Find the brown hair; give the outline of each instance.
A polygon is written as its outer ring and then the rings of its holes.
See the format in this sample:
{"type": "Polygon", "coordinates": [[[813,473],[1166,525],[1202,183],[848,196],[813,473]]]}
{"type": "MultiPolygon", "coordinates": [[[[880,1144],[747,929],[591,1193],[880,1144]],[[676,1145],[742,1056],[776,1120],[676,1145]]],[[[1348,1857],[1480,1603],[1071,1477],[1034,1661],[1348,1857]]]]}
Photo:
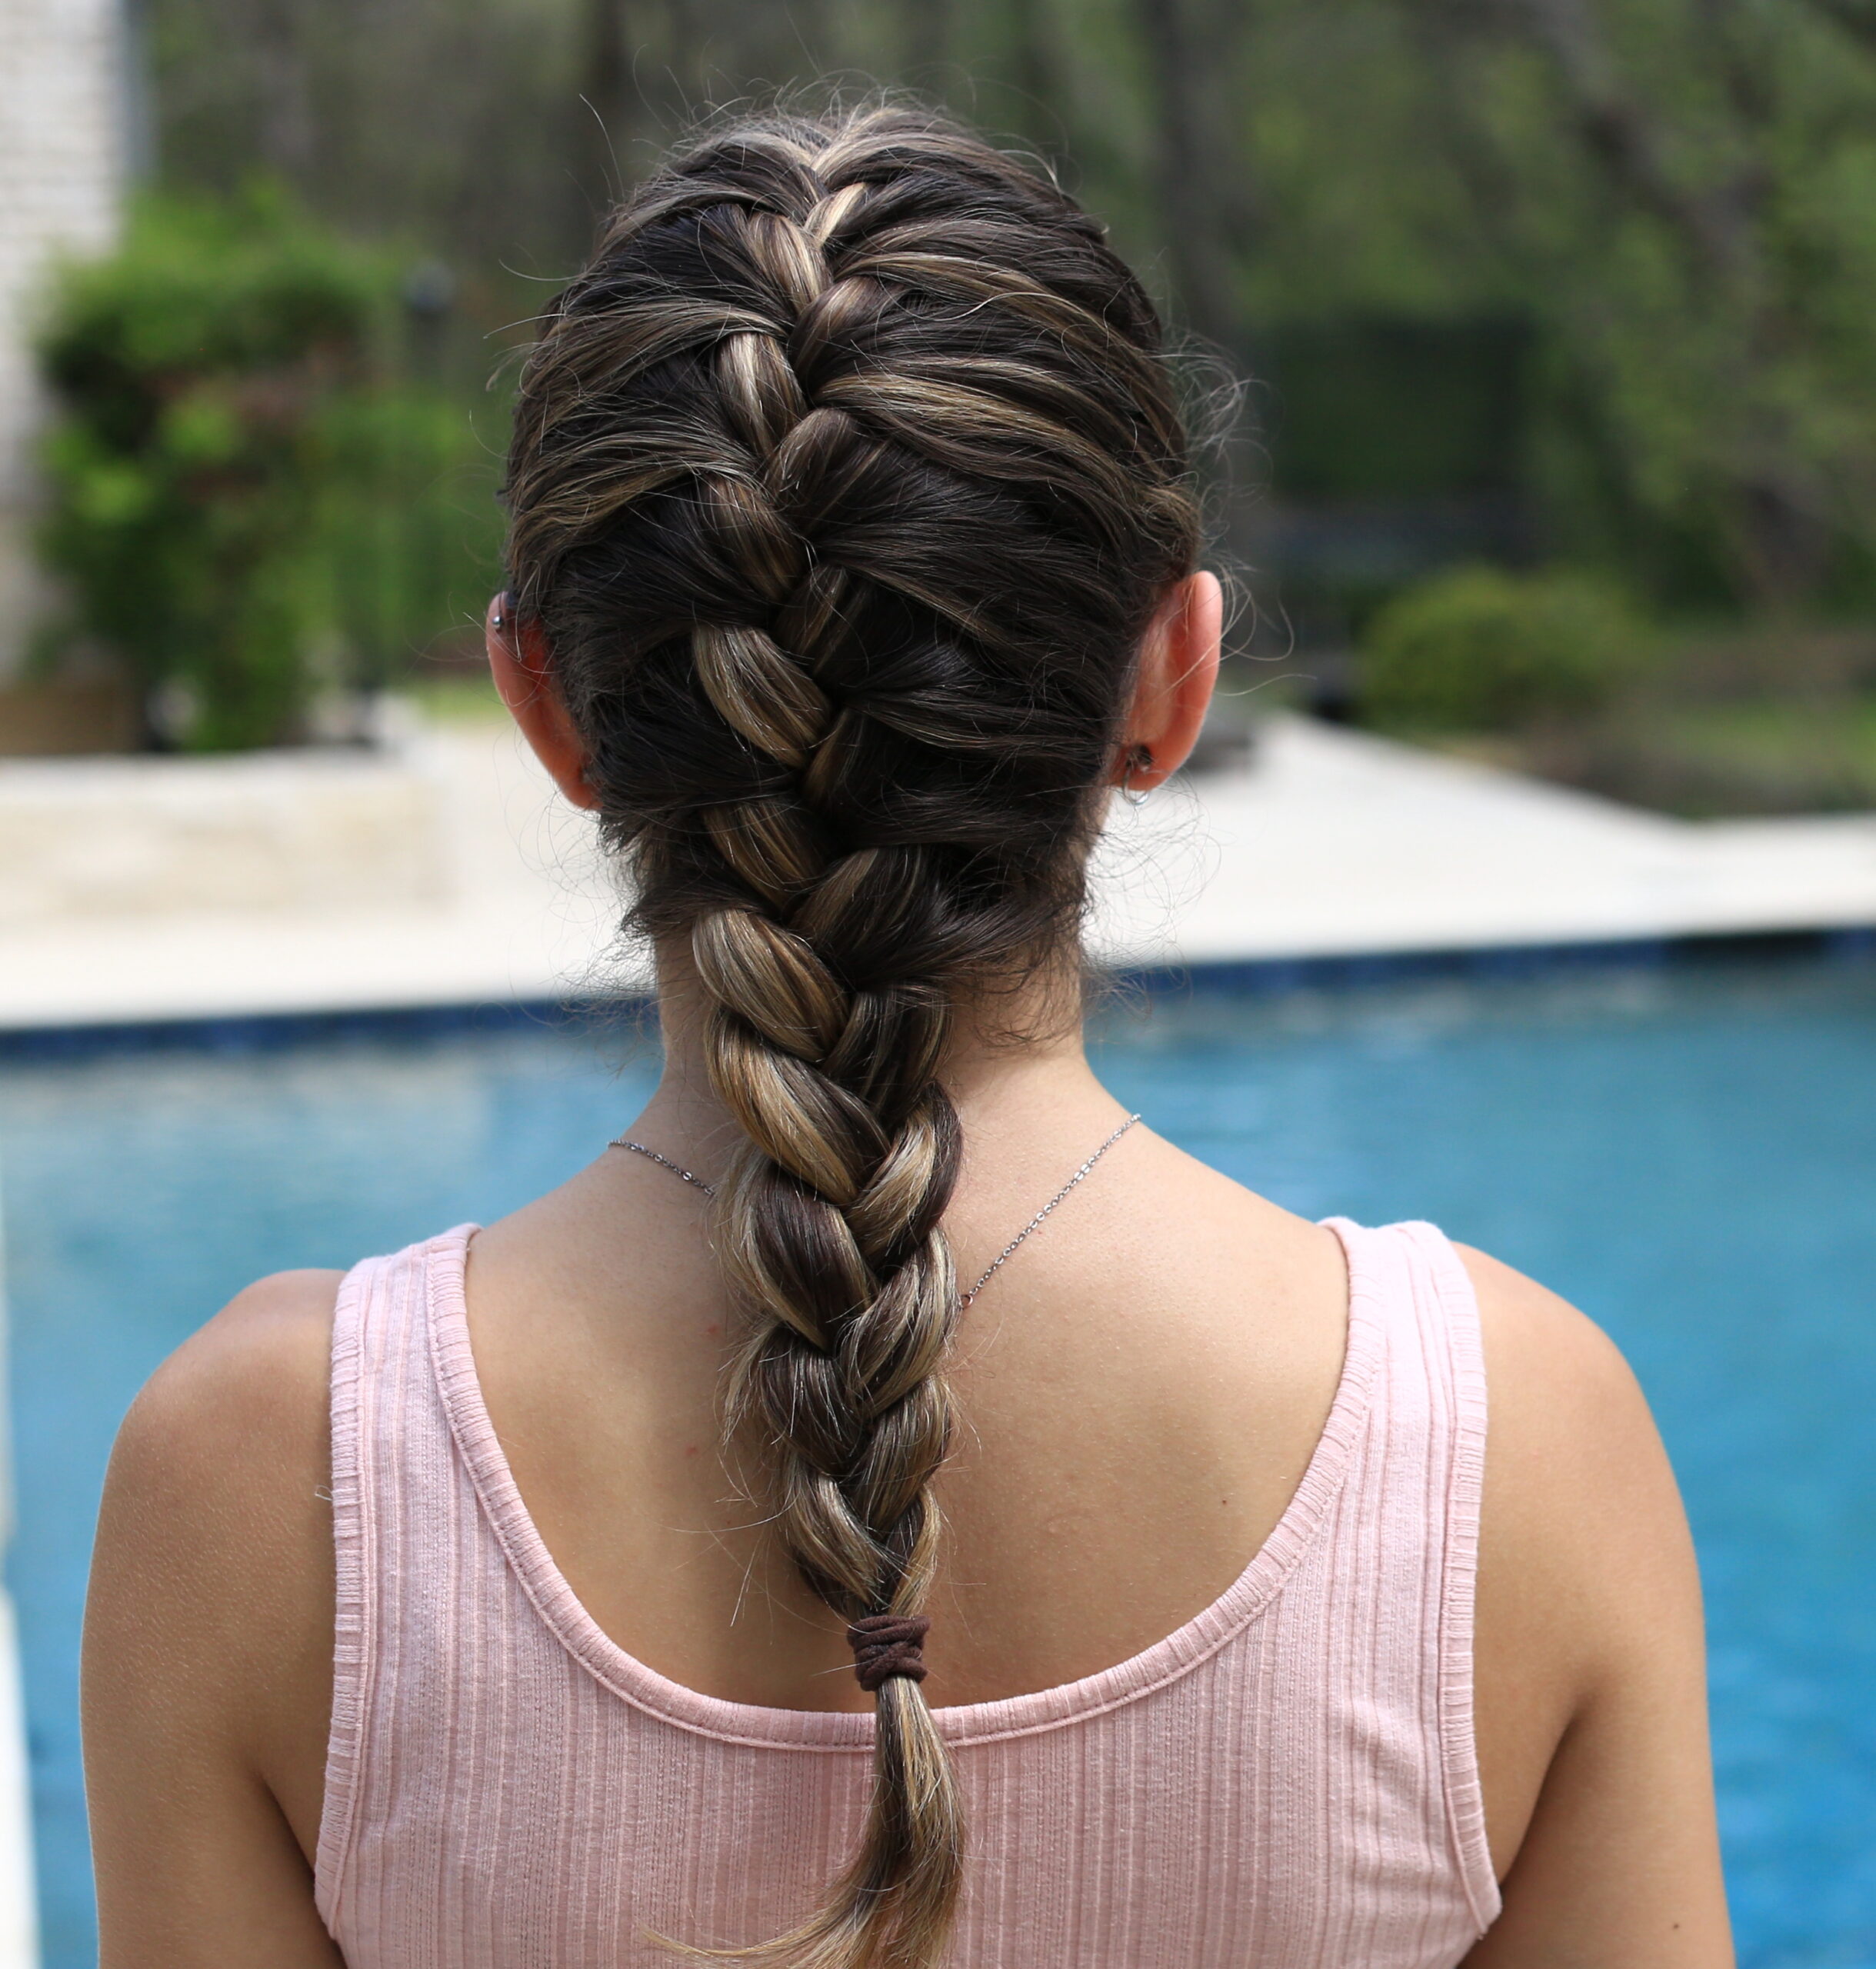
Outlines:
{"type": "MultiPolygon", "coordinates": [[[[1182,427],[1151,302],[1091,221],[1048,180],[933,115],[878,108],[817,118],[778,115],[721,128],[666,165],[610,218],[592,262],[552,305],[520,383],[507,491],[514,605],[542,628],[558,687],[584,738],[606,839],[629,859],[641,930],[687,944],[711,1006],[705,1047],[713,1087],[748,1138],[718,1188],[718,1248],[750,1319],[728,1404],[772,1480],[775,1529],[811,1591],[847,1621],[918,1615],[934,1573],[939,1525],[930,1489],[952,1430],[942,1370],[958,1298],[941,1219],[959,1165],[960,1128],[939,1073],[956,1008],[992,984],[1025,976],[1078,929],[1085,858],[1113,765],[1138,643],[1165,587],[1193,568],[1198,533],[1182,427]]],[[[962,1824],[951,1765],[914,1674],[899,1669],[878,1684],[873,1800],[859,1851],[809,1922],[766,1951],[820,1969],[920,1969],[942,1954],[961,1878],[962,1824]]]]}

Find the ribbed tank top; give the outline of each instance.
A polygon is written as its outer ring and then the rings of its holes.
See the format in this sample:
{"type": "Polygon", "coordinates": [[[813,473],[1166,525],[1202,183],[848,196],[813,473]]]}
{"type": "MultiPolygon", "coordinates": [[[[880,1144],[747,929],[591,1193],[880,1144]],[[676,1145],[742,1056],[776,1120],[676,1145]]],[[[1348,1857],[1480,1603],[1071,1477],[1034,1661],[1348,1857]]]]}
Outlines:
{"type": "MultiPolygon", "coordinates": [[[[1424,1224],[1366,1231],[1336,1220],[1351,1275],[1346,1358],[1326,1425],[1291,1503],[1235,1584],[1175,1632],[1127,1661],[1067,1686],[936,1713],[957,1758],[971,1835],[965,1904],[950,1960],[959,1969],[1447,1969],[1464,1955],[1499,1908],[1484,1827],[1472,1731],[1471,1628],[1486,1392],[1470,1280],[1444,1238],[1424,1224]]],[[[648,1934],[711,1946],[757,1944],[793,1924],[849,1852],[869,1782],[871,1716],[740,1705],[680,1687],[625,1653],[587,1615],[545,1549],[518,1495],[480,1392],[465,1314],[465,1227],[349,1273],[338,1301],[332,1369],[338,1603],[335,1698],[315,1883],[319,1908],[350,1969],[615,1969],[675,1961],[648,1934]]]]}

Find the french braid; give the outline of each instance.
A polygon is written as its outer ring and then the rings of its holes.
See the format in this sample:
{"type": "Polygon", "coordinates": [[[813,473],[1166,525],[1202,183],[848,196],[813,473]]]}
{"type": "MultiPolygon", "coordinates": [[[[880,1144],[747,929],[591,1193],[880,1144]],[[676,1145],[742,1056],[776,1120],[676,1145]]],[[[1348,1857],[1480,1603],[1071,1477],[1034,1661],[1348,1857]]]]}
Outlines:
{"type": "Polygon", "coordinates": [[[942,1956],[962,1881],[963,1822],[950,1759],[921,1694],[918,1645],[941,1535],[931,1486],[953,1431],[943,1369],[958,1304],[942,1219],[960,1163],[960,1128],[941,1076],[957,1010],[974,993],[1027,975],[1071,938],[1135,648],[1159,594],[1192,565],[1196,535],[1181,431],[1150,304],[1092,224],[1052,186],[936,118],[881,110],[841,117],[745,122],[719,132],[658,174],[609,223],[592,264],[555,304],[521,380],[508,488],[515,605],[543,625],[560,688],[585,738],[604,828],[634,871],[636,921],[666,951],[685,948],[709,1004],[705,1044],[711,1086],[746,1138],[717,1188],[717,1247],[749,1324],[732,1372],[728,1426],[761,1448],[778,1535],[809,1588],[848,1623],[877,1713],[873,1800],[858,1854],[807,1924],[758,1952],[820,1969],[922,1969],[942,1956]]]}

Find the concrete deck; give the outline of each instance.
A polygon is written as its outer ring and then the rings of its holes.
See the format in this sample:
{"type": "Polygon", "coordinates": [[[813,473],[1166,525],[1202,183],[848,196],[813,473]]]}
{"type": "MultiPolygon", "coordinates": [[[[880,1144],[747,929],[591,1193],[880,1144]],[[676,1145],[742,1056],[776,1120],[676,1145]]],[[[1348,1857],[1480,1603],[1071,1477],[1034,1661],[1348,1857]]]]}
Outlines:
{"type": "MultiPolygon", "coordinates": [[[[620,908],[585,818],[559,801],[508,729],[491,724],[413,732],[388,756],[278,755],[264,760],[0,763],[0,1029],[551,999],[643,981],[609,947],[620,908]]],[[[1876,816],[1683,823],[1361,735],[1278,717],[1246,767],[1176,784],[1139,810],[1118,804],[1098,862],[1093,944],[1102,958],[1133,967],[1876,926],[1876,816]]]]}
{"type": "Polygon", "coordinates": [[[1344,730],[1281,718],[1266,725],[1258,755],[1245,771],[1175,785],[1145,809],[1117,809],[1105,842],[1095,942],[1118,961],[1189,963],[1735,935],[1876,925],[1876,815],[1694,823],[1648,814],[1571,790],[1344,730]]]}

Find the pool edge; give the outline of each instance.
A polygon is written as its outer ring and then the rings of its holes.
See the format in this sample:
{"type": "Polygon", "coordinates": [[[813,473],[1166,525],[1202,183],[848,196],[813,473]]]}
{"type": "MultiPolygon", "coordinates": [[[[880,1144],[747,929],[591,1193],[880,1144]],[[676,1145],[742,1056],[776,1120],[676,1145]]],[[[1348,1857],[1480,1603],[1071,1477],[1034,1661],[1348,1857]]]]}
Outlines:
{"type": "Polygon", "coordinates": [[[15,1614],[10,1594],[0,1587],[0,1969],[38,1969],[39,1957],[28,1756],[15,1614]]]}
{"type": "MultiPolygon", "coordinates": [[[[1096,967],[1101,984],[1126,993],[1179,996],[1240,992],[1261,994],[1444,978],[1494,979],[1594,968],[1644,969],[1687,962],[1804,957],[1876,961],[1876,923],[1812,928],[1210,958],[1174,964],[1096,967]]],[[[655,1016],[654,1000],[642,989],[615,992],[275,1010],[0,1025],[0,1062],[165,1049],[236,1052],[269,1051],[330,1037],[395,1037],[615,1024],[655,1016]]]]}

